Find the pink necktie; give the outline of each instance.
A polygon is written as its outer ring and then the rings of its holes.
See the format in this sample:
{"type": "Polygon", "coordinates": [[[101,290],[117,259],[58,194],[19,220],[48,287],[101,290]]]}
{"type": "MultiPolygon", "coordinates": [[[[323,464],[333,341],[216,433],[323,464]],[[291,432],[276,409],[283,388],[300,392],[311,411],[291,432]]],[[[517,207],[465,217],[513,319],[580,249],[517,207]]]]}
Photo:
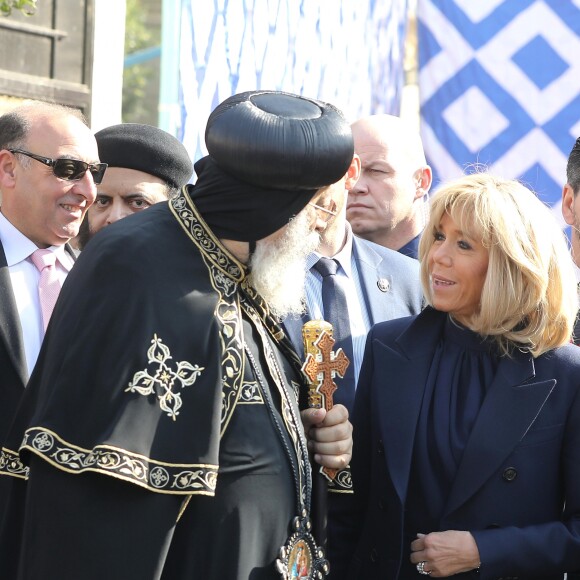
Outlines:
{"type": "Polygon", "coordinates": [[[54,253],[46,249],[38,249],[31,256],[31,260],[40,272],[40,276],[38,289],[44,328],[45,332],[61,288],[61,286],[56,269],[56,257],[54,253]]]}

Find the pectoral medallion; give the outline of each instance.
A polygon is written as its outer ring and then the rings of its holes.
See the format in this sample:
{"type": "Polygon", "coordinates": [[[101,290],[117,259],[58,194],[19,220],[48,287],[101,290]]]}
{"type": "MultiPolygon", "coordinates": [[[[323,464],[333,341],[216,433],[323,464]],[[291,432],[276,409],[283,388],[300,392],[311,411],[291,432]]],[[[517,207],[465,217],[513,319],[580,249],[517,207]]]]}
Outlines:
{"type": "Polygon", "coordinates": [[[283,580],[309,579],[313,580],[322,579],[328,575],[330,568],[328,560],[326,560],[323,549],[319,547],[311,533],[311,522],[307,515],[303,514],[302,517],[295,517],[292,523],[294,531],[280,550],[279,557],[276,562],[276,567],[283,580]]]}

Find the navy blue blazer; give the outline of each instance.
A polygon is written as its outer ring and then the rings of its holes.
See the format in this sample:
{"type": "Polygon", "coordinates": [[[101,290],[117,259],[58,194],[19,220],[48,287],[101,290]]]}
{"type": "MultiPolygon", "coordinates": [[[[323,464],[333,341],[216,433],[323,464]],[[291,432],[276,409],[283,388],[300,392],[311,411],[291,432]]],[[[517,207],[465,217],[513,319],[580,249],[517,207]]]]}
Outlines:
{"type": "MultiPolygon", "coordinates": [[[[475,539],[481,556],[480,578],[562,578],[564,571],[580,570],[580,348],[570,344],[535,358],[517,350],[512,358],[503,358],[484,401],[466,447],[440,523],[440,529],[470,530],[475,539]]],[[[369,334],[353,412],[354,448],[352,467],[355,494],[350,497],[352,527],[343,533],[332,578],[396,579],[401,565],[403,520],[417,423],[423,394],[435,350],[447,315],[428,307],[418,316],[382,323],[374,327],[369,334]],[[395,541],[385,542],[387,530],[395,541]],[[350,572],[345,575],[351,555],[350,572]]]]}

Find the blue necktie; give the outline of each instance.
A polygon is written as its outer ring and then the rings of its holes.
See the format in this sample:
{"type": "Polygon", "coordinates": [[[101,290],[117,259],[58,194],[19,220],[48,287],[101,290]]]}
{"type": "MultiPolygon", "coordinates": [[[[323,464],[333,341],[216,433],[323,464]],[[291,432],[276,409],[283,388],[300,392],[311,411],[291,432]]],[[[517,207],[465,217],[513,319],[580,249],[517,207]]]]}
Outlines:
{"type": "Polygon", "coordinates": [[[344,378],[336,376],[334,380],[338,387],[334,395],[334,402],[343,404],[351,413],[353,408],[355,392],[355,383],[353,349],[349,316],[345,290],[341,283],[341,278],[337,275],[338,263],[333,259],[322,257],[313,267],[322,277],[322,296],[324,319],[333,326],[333,337],[336,342],[334,349],[342,348],[350,363],[344,378]]]}

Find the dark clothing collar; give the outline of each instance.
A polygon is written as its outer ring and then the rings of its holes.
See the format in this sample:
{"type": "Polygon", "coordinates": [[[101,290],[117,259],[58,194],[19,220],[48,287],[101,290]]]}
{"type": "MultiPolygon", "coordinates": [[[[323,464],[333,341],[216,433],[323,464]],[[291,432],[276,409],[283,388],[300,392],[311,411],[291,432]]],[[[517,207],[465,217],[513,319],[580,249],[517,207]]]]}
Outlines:
{"type": "Polygon", "coordinates": [[[422,234],[419,234],[398,250],[398,252],[415,259],[418,259],[418,250],[419,242],[422,234]]]}

